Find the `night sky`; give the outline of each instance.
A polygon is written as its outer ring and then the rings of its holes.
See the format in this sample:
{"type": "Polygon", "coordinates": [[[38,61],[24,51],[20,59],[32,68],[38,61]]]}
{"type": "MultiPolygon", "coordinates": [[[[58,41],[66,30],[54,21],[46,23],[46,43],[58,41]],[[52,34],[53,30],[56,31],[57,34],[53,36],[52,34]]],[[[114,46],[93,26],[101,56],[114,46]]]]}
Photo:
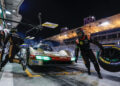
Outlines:
{"type": "MultiPolygon", "coordinates": [[[[39,32],[36,36],[39,37],[45,38],[59,33],[61,27],[67,27],[71,29],[78,27],[83,25],[83,20],[84,18],[89,16],[92,15],[96,17],[96,20],[107,17],[114,15],[118,13],[120,13],[120,3],[115,0],[103,0],[105,1],[99,0],[94,1],[90,0],[24,0],[23,4],[21,5],[19,13],[23,16],[22,22],[31,24],[36,25],[40,24],[39,23],[38,18],[38,13],[41,12],[42,14],[42,23],[46,22],[47,21],[59,24],[59,27],[55,29],[43,28],[43,30],[39,32]]],[[[24,33],[28,30],[32,28],[31,27],[20,25],[19,24],[18,28],[20,32],[24,33]]],[[[31,33],[34,34],[34,33],[35,32],[31,33]]]]}

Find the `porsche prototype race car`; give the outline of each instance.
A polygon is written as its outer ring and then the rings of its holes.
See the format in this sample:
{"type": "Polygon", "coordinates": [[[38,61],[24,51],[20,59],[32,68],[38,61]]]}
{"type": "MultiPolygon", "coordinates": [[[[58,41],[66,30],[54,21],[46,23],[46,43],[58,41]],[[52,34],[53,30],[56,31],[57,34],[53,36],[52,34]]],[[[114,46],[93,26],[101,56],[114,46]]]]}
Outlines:
{"type": "Polygon", "coordinates": [[[71,52],[69,52],[65,50],[61,50],[58,52],[54,52],[52,48],[50,46],[43,44],[38,45],[40,46],[33,47],[29,47],[27,54],[28,58],[28,65],[33,66],[37,65],[40,66],[47,65],[62,64],[73,64],[75,60],[75,57],[72,57],[70,53],[71,52]]]}

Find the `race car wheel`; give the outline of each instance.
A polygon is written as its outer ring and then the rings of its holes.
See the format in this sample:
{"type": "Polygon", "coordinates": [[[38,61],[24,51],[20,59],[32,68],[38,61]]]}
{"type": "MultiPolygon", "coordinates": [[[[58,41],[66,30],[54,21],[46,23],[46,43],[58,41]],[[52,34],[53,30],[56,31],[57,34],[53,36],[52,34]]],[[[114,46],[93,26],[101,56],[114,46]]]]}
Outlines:
{"type": "Polygon", "coordinates": [[[103,53],[102,51],[101,54],[99,58],[98,57],[98,61],[101,67],[106,70],[112,72],[116,72],[120,71],[120,50],[116,48],[105,48],[103,53]]]}

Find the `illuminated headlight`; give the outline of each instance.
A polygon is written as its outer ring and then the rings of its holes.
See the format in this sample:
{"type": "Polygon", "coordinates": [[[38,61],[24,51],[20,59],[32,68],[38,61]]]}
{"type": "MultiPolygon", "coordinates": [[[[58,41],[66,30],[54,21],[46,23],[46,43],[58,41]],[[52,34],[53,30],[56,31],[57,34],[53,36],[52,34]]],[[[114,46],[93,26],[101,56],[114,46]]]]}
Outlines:
{"type": "Polygon", "coordinates": [[[51,60],[51,58],[46,56],[45,57],[44,55],[43,60],[47,61],[51,60]]]}
{"type": "Polygon", "coordinates": [[[43,56],[36,56],[37,61],[38,60],[42,60],[43,58],[43,56]]]}
{"type": "Polygon", "coordinates": [[[73,57],[72,56],[71,61],[75,61],[75,57],[73,57]]]}
{"type": "Polygon", "coordinates": [[[38,60],[42,60],[47,61],[51,60],[51,58],[47,56],[36,56],[37,61],[38,60]]]}

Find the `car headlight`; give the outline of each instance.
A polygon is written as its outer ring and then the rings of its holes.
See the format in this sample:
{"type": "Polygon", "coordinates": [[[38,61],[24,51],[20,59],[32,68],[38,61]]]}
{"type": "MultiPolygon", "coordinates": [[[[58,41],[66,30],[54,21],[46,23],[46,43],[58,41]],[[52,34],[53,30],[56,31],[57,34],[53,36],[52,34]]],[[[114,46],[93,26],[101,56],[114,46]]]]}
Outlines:
{"type": "Polygon", "coordinates": [[[38,60],[41,60],[48,61],[52,59],[48,56],[36,56],[37,61],[38,60]]]}
{"type": "Polygon", "coordinates": [[[51,58],[47,56],[45,56],[44,55],[43,60],[47,61],[51,60],[51,58]]]}
{"type": "Polygon", "coordinates": [[[75,57],[73,57],[72,56],[71,61],[75,61],[75,57]]]}
{"type": "Polygon", "coordinates": [[[37,61],[38,60],[42,60],[44,58],[41,56],[36,56],[37,61]]]}

